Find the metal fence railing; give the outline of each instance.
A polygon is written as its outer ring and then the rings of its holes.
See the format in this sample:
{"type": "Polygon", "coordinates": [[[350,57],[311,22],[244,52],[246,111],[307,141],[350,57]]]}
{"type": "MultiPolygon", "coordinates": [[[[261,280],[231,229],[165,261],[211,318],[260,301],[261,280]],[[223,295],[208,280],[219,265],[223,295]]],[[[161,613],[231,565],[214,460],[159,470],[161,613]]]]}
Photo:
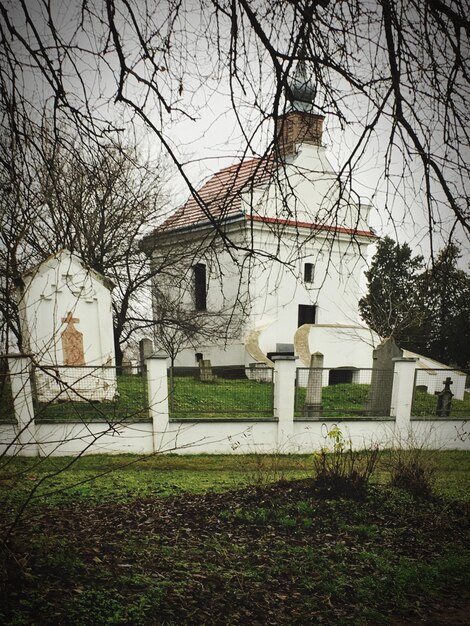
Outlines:
{"type": "Polygon", "coordinates": [[[122,422],[141,421],[149,418],[146,376],[139,373],[124,373],[121,369],[110,366],[35,366],[33,370],[33,396],[36,420],[71,421],[95,421],[122,422]]]}
{"type": "Polygon", "coordinates": [[[445,368],[446,369],[416,369],[415,374],[414,392],[411,413],[412,417],[463,417],[470,418],[470,371],[445,368]]]}
{"type": "Polygon", "coordinates": [[[243,418],[268,418],[273,416],[274,382],[273,368],[265,367],[200,367],[169,370],[169,410],[170,418],[177,419],[198,419],[228,417],[243,418]]]}
{"type": "Polygon", "coordinates": [[[0,358],[0,422],[16,422],[13,403],[13,398],[8,367],[8,362],[6,358],[0,358]]]}
{"type": "Polygon", "coordinates": [[[344,368],[298,368],[296,375],[295,410],[295,418],[345,417],[374,417],[389,416],[393,381],[393,370],[344,368]]]}

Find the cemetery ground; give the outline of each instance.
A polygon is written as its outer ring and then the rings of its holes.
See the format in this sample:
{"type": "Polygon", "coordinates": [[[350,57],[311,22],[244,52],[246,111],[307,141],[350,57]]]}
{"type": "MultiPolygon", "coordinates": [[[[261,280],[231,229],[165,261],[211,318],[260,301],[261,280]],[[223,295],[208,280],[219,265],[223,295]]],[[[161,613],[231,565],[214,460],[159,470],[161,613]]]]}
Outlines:
{"type": "Polygon", "coordinates": [[[2,624],[61,624],[80,625],[117,624],[192,624],[329,624],[468,624],[470,559],[470,452],[418,450],[407,454],[412,466],[436,470],[432,494],[417,494],[389,485],[390,473],[402,453],[382,452],[368,489],[352,498],[321,494],[313,485],[312,456],[277,455],[217,456],[92,456],[79,459],[69,466],[71,458],[30,459],[26,458],[3,459],[0,472],[2,538],[28,496],[33,496],[1,550],[0,620],[2,624]]]}
{"type": "MultiPolygon", "coordinates": [[[[189,376],[174,378],[174,392],[170,397],[170,416],[176,419],[207,418],[218,418],[224,415],[229,415],[233,418],[242,417],[253,417],[259,419],[272,416],[273,391],[271,385],[243,379],[234,380],[220,379],[208,384],[189,376]]],[[[114,421],[149,421],[146,382],[142,376],[118,376],[118,396],[114,402],[87,403],[81,402],[36,403],[36,418],[40,421],[114,421]]],[[[322,417],[345,416],[357,417],[364,414],[370,388],[368,384],[349,384],[330,385],[323,389],[322,402],[322,417]]],[[[436,397],[421,390],[416,390],[413,405],[413,415],[433,416],[436,411],[436,397]]],[[[452,399],[452,414],[465,416],[470,414],[470,392],[465,392],[463,400],[452,399]]],[[[302,416],[305,401],[306,389],[298,387],[296,391],[296,416],[302,416]]],[[[10,417],[12,413],[11,403],[4,402],[0,412],[0,419],[10,417]]]]}

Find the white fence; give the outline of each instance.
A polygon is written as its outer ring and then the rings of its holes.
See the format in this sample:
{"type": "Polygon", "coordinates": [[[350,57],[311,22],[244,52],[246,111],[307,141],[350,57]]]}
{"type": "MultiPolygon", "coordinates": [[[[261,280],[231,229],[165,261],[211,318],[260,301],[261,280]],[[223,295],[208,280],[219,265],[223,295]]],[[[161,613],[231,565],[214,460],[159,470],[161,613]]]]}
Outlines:
{"type": "Polygon", "coordinates": [[[383,448],[395,446],[425,446],[436,449],[470,449],[470,416],[457,419],[446,417],[411,418],[416,363],[414,359],[396,359],[394,373],[390,417],[294,418],[296,361],[294,357],[275,357],[274,415],[272,419],[242,419],[229,416],[208,420],[176,420],[169,417],[168,400],[167,358],[155,356],[147,361],[149,408],[151,420],[131,423],[107,421],[48,423],[35,421],[31,390],[30,363],[29,357],[13,355],[9,358],[10,377],[16,418],[16,423],[0,424],[0,453],[7,455],[40,456],[110,453],[126,453],[147,454],[173,452],[184,454],[213,453],[309,453],[323,446],[326,432],[336,423],[345,436],[351,439],[355,448],[363,448],[377,442],[383,448]]]}

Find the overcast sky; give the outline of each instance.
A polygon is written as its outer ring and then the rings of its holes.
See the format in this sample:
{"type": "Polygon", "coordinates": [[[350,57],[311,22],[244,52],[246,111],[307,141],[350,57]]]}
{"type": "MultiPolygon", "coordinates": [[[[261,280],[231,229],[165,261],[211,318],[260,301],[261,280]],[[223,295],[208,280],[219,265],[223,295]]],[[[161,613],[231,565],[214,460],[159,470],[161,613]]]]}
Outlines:
{"type": "MultiPolygon", "coordinates": [[[[216,12],[210,0],[200,3],[195,0],[184,0],[176,11],[177,3],[135,0],[132,17],[119,0],[115,1],[113,19],[118,38],[114,40],[105,1],[89,0],[83,13],[81,0],[61,1],[25,0],[26,13],[16,0],[5,0],[9,20],[16,32],[10,43],[22,65],[15,68],[16,79],[39,116],[52,91],[38,68],[38,62],[48,72],[48,64],[39,56],[33,57],[43,43],[50,61],[66,88],[68,105],[82,111],[88,106],[99,125],[113,124],[136,136],[142,149],[156,155],[169,149],[192,184],[196,185],[210,173],[245,156],[263,153],[271,141],[273,132],[272,115],[276,89],[274,67],[270,56],[238,8],[237,39],[232,38],[232,24],[223,11],[216,12]],[[128,69],[122,93],[128,102],[116,102],[122,66],[115,44],[118,39],[128,69]],[[28,52],[21,37],[31,46],[28,52]]],[[[360,196],[371,200],[375,208],[371,215],[371,224],[379,234],[410,242],[417,251],[429,249],[428,226],[425,204],[423,173],[413,155],[403,155],[401,140],[395,135],[388,161],[388,178],[383,177],[390,136],[390,118],[384,117],[375,127],[354,167],[355,189],[360,196]]],[[[331,162],[339,169],[349,157],[374,112],[360,94],[349,93],[340,76],[330,71],[321,75],[334,90],[334,98],[319,86],[317,104],[322,107],[326,117],[324,139],[331,162]],[[339,113],[343,120],[343,129],[339,128],[339,113]]],[[[377,42],[383,40],[382,23],[375,13],[375,2],[367,3],[368,14],[356,24],[347,23],[356,41],[344,59],[359,76],[380,74],[387,63],[377,42]]],[[[289,52],[295,33],[290,31],[292,6],[259,2],[257,17],[263,26],[269,25],[270,42],[279,50],[289,52]]],[[[420,98],[412,105],[426,121],[430,142],[440,151],[443,136],[440,124],[423,88],[420,98]]],[[[435,190],[435,248],[441,247],[455,221],[435,190]]],[[[171,179],[171,204],[178,205],[187,194],[187,184],[175,169],[171,179]]],[[[323,45],[328,47],[331,33],[328,29],[348,11],[343,7],[338,15],[331,11],[323,45]]],[[[313,53],[321,53],[320,42],[312,41],[313,53]]],[[[465,248],[469,246],[457,228],[455,233],[465,248]]],[[[332,58],[340,58],[342,53],[333,49],[332,58]]],[[[413,22],[407,26],[412,36],[413,22]]]]}

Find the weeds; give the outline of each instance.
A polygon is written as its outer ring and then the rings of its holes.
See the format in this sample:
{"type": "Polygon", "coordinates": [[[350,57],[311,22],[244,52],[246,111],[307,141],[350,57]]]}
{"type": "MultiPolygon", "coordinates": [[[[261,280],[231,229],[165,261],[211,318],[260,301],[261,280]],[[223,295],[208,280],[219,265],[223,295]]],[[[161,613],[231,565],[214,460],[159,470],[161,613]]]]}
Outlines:
{"type": "Polygon", "coordinates": [[[432,458],[431,452],[422,448],[413,448],[409,449],[397,448],[392,453],[390,464],[390,484],[394,487],[404,489],[415,497],[419,497],[428,498],[432,496],[435,479],[436,465],[432,458]]]}
{"type": "Polygon", "coordinates": [[[369,481],[378,461],[379,455],[378,445],[374,445],[366,451],[357,451],[353,449],[351,440],[346,440],[338,426],[334,426],[326,433],[327,445],[313,456],[314,473],[313,484],[315,490],[320,497],[327,498],[338,498],[342,497],[358,499],[365,497],[369,481]]]}

